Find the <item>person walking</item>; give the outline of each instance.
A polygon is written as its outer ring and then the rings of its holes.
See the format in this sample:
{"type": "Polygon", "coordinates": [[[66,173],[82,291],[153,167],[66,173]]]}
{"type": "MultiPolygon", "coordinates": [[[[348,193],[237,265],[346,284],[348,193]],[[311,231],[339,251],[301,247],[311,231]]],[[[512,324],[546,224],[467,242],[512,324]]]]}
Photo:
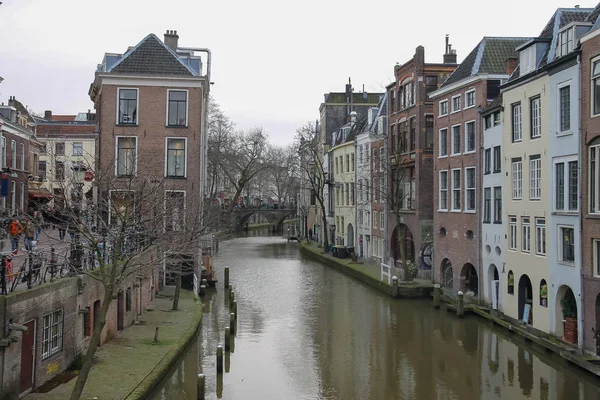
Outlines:
{"type": "Polygon", "coordinates": [[[42,213],[39,211],[34,211],[34,216],[35,236],[35,240],[39,242],[39,234],[44,224],[44,219],[42,213]]]}
{"type": "Polygon", "coordinates": [[[35,238],[35,227],[30,218],[25,221],[24,232],[24,239],[25,249],[28,251],[32,251],[34,236],[35,238]]]}
{"type": "Polygon", "coordinates": [[[11,222],[9,226],[9,235],[11,236],[12,252],[14,255],[18,254],[18,250],[19,242],[21,234],[23,231],[23,227],[16,218],[11,220],[11,222]]]}

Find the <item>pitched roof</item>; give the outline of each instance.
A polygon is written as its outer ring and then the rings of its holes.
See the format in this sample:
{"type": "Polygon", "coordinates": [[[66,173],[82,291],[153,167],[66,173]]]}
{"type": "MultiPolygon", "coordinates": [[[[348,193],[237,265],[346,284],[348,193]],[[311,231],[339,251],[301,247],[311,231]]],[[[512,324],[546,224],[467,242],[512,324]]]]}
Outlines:
{"type": "Polygon", "coordinates": [[[591,12],[586,19],[586,22],[590,22],[594,24],[591,30],[599,29],[600,25],[600,3],[595,7],[594,11],[591,12]]]}
{"type": "Polygon", "coordinates": [[[446,80],[441,87],[447,86],[454,83],[472,76],[476,76],[482,74],[506,74],[506,62],[508,58],[519,56],[514,49],[531,38],[507,37],[484,37],[479,43],[456,69],[446,80]]]}
{"type": "Polygon", "coordinates": [[[123,57],[116,62],[108,72],[121,73],[171,75],[179,75],[198,76],[195,72],[183,63],[176,53],[167,46],[154,34],[149,34],[139,43],[125,53],[123,57]]]}

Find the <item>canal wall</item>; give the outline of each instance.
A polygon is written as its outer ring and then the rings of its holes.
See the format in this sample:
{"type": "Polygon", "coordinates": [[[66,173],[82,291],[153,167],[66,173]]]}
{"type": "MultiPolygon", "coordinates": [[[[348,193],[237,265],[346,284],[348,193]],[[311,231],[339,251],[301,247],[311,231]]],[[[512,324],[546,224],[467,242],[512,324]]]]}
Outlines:
{"type": "Polygon", "coordinates": [[[323,249],[316,246],[314,244],[303,241],[300,244],[301,253],[305,255],[356,279],[365,284],[391,297],[400,298],[431,298],[431,293],[433,289],[433,285],[417,283],[400,283],[397,294],[394,294],[394,288],[389,284],[380,280],[380,272],[370,266],[354,262],[350,259],[339,259],[323,252],[323,249]]]}

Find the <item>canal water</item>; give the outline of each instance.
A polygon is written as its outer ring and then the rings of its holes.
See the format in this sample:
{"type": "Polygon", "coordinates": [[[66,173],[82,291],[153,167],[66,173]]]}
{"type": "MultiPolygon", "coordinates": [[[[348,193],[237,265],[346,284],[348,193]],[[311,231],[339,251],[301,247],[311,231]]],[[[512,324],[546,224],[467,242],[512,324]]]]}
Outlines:
{"type": "Polygon", "coordinates": [[[279,400],[316,399],[346,400],[359,399],[557,399],[600,399],[599,380],[550,353],[533,350],[522,341],[473,317],[462,320],[443,310],[434,310],[428,300],[394,300],[334,270],[300,255],[297,243],[274,237],[261,237],[250,231],[249,236],[220,243],[220,253],[213,259],[220,280],[217,290],[205,298],[205,314],[199,337],[155,394],[154,399],[196,399],[196,374],[200,371],[206,375],[206,398],[279,400]],[[238,305],[238,328],[234,352],[225,357],[226,373],[219,379],[216,374],[216,345],[223,342],[224,330],[229,322],[222,272],[225,265],[229,266],[238,305]]]}

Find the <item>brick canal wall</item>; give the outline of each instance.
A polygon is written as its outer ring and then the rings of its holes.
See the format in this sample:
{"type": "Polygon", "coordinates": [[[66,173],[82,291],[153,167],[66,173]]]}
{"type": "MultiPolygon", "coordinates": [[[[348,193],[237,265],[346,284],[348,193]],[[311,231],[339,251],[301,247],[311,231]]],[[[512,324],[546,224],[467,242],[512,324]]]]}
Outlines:
{"type": "MultiPolygon", "coordinates": [[[[0,347],[0,368],[4,371],[1,375],[0,398],[17,398],[27,386],[38,387],[68,368],[80,353],[85,351],[89,344],[95,320],[94,310],[99,309],[104,296],[104,286],[96,279],[86,275],[78,277],[67,278],[0,297],[0,321],[4,325],[1,339],[9,339],[10,343],[9,347],[0,347]],[[24,335],[33,334],[33,354],[29,355],[23,348],[24,335]],[[16,330],[8,330],[9,323],[24,325],[33,328],[33,332],[24,333],[16,330]],[[58,319],[56,327],[44,329],[45,321],[57,314],[62,314],[62,319],[58,319]],[[26,376],[28,368],[25,363],[32,364],[33,374],[31,382],[26,376]]],[[[101,336],[101,345],[115,337],[121,329],[131,325],[153,300],[158,288],[156,284],[158,267],[149,253],[149,259],[146,268],[126,278],[120,286],[119,293],[111,302],[106,318],[106,323],[101,336]],[[119,314],[122,320],[119,327],[119,314]]]]}

